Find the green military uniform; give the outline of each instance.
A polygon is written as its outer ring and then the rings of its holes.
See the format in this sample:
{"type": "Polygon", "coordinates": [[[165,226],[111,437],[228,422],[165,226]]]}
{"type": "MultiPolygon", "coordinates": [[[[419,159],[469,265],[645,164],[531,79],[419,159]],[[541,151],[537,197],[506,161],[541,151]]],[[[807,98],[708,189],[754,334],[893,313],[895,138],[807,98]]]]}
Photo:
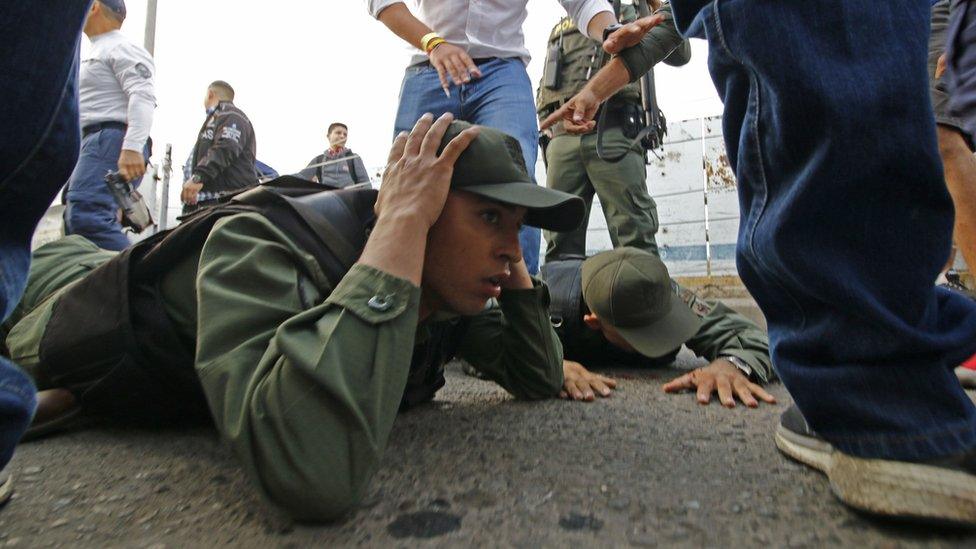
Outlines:
{"type": "MultiPolygon", "coordinates": [[[[128,416],[149,405],[131,395],[154,395],[152,384],[165,385],[163,403],[213,419],[262,493],[297,519],[326,520],[340,516],[361,498],[367,483],[377,467],[399,409],[430,399],[443,384],[443,363],[457,354],[520,399],[555,397],[563,383],[561,346],[548,320],[548,290],[537,280],[531,289],[503,290],[496,307],[473,317],[445,317],[442,312],[418,325],[421,290],[409,282],[358,262],[335,277],[309,236],[330,240],[321,231],[303,232],[293,217],[269,218],[277,210],[243,211],[246,202],[235,202],[202,212],[155,242],[117,254],[101,250],[80,237],[70,237],[37,249],[24,301],[3,329],[8,355],[32,374],[40,389],[68,387],[85,406],[114,404],[91,396],[108,383],[117,400],[131,400],[115,413],[128,416]],[[110,363],[85,346],[93,338],[86,334],[75,345],[49,344],[65,326],[84,333],[89,327],[63,321],[73,305],[104,289],[105,272],[124,278],[121,292],[127,295],[125,316],[109,334],[138,343],[119,363],[110,363]],[[150,358],[168,350],[159,348],[163,324],[175,334],[166,343],[190,349],[187,365],[178,367],[150,358]],[[140,269],[173,248],[177,250],[149,279],[139,278],[140,269]],[[77,360],[56,361],[50,347],[77,348],[77,360]],[[200,243],[190,247],[182,237],[203,226],[208,228],[200,243]],[[215,217],[211,228],[200,224],[215,217]]],[[[486,129],[457,161],[452,188],[477,178],[468,155],[484,146],[481,157],[505,155],[509,147],[486,129]]],[[[96,301],[84,315],[93,322],[116,313],[96,301]]],[[[503,177],[487,191],[500,196],[517,180],[503,177]]],[[[557,216],[574,225],[581,220],[582,204],[557,216]]],[[[346,190],[309,196],[362,196],[372,190],[346,190]]],[[[522,172],[519,184],[543,192],[522,172]]],[[[467,126],[455,124],[445,141],[467,126]]],[[[239,198],[271,193],[261,188],[239,198]]],[[[353,203],[372,213],[372,202],[353,203]]],[[[302,223],[314,223],[315,217],[306,211],[302,223]]],[[[294,202],[308,211],[312,202],[294,202]]]]}
{"type": "MultiPolygon", "coordinates": [[[[430,331],[430,324],[417,325],[420,290],[408,282],[364,265],[355,265],[334,290],[321,273],[319,265],[286,234],[258,214],[243,214],[220,220],[201,250],[190,254],[159,279],[166,309],[179,331],[196,344],[196,371],[215,423],[264,494],[297,518],[322,520],[337,517],[359,499],[382,454],[407,385],[413,349],[430,331]],[[389,309],[377,310],[368,305],[375,295],[389,296],[389,309]]],[[[504,291],[499,301],[501,308],[473,318],[457,354],[519,398],[547,398],[557,394],[562,383],[561,348],[547,321],[547,290],[538,282],[533,290],[504,291]]],[[[115,256],[78,237],[70,237],[37,250],[28,292],[37,303],[25,303],[6,338],[11,358],[33,374],[40,389],[53,388],[37,368],[38,348],[54,304],[66,287],[86,273],[75,265],[97,265],[115,256]]]]}
{"type": "MultiPolygon", "coordinates": [[[[582,316],[590,311],[584,300],[582,269],[584,262],[581,258],[546,263],[540,274],[547,282],[552,295],[551,318],[564,347],[564,358],[582,363],[586,367],[603,365],[664,366],[671,364],[680,350],[681,343],[666,345],[666,351],[651,357],[620,349],[608,342],[601,332],[587,328],[582,322],[582,316]]],[[[697,319],[690,336],[682,343],[697,355],[709,361],[724,357],[729,358],[741,368],[745,369],[752,380],[762,383],[773,381],[776,377],[771,365],[768,336],[759,326],[719,301],[705,300],[668,277],[665,270],[663,280],[668,281],[667,289],[677,298],[676,302],[690,310],[697,319]]],[[[631,301],[641,305],[641,296],[624,295],[619,297],[623,301],[631,301]]],[[[648,283],[646,278],[640,284],[648,283]]]]}
{"type": "MultiPolygon", "coordinates": [[[[567,135],[559,122],[553,129],[553,136],[545,152],[547,164],[547,186],[582,197],[587,205],[587,219],[594,194],[598,195],[607,221],[610,237],[614,247],[629,246],[657,253],[655,237],[658,227],[658,218],[655,201],[648,194],[643,150],[631,150],[617,163],[604,162],[597,155],[597,135],[595,131],[584,135],[567,135]]],[[[553,28],[549,40],[550,61],[556,49],[561,57],[559,77],[549,74],[554,68],[554,62],[546,62],[546,70],[537,92],[537,110],[541,121],[580,91],[591,76],[596,74],[603,56],[600,42],[587,38],[570,19],[564,18],[553,28]],[[547,82],[558,82],[558,87],[546,86],[547,82]]],[[[628,149],[639,129],[638,124],[643,115],[639,84],[632,82],[608,101],[610,127],[604,132],[603,143],[604,153],[615,157],[628,149]]],[[[690,47],[675,28],[670,5],[666,4],[661,10],[666,19],[647,34],[641,44],[657,62],[664,60],[677,65],[686,64],[690,56],[690,47]]],[[[586,224],[574,231],[562,233],[546,232],[547,247],[546,260],[551,261],[561,257],[584,255],[586,251],[586,224]]],[[[638,15],[633,5],[622,5],[621,22],[632,22],[638,15]]]]}

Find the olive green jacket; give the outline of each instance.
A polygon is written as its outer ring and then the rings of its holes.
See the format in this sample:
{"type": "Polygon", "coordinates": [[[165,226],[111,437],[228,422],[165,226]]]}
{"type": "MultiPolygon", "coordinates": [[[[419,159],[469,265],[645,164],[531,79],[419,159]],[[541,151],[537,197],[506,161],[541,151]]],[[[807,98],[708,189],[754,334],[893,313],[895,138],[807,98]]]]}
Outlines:
{"type": "MultiPolygon", "coordinates": [[[[424,338],[430,324],[418,324],[420,289],[407,281],[357,263],[333,289],[315,259],[260,214],[244,213],[219,220],[198,254],[191,254],[160,278],[160,287],[168,313],[180,333],[197,344],[195,366],[217,428],[232,447],[263,494],[298,520],[331,520],[343,514],[360,499],[386,445],[404,393],[415,343],[424,338]]],[[[529,399],[555,397],[563,383],[561,346],[549,323],[547,288],[538,281],[533,289],[503,291],[497,307],[472,318],[458,354],[516,397],[529,399]]],[[[8,326],[7,343],[15,360],[37,364],[37,348],[59,288],[28,289],[35,302],[8,326]]],[[[112,255],[88,247],[35,263],[31,281],[57,280],[61,289],[67,281],[47,271],[89,259],[105,261],[112,255]]]]}

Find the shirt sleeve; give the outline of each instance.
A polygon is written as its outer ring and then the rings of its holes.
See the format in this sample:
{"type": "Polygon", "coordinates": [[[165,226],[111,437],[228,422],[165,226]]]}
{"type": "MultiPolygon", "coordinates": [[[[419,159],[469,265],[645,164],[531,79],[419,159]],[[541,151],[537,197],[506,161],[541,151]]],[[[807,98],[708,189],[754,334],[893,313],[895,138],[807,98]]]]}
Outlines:
{"type": "Polygon", "coordinates": [[[497,304],[488,308],[472,320],[458,354],[488,378],[498,383],[516,398],[527,399],[542,399],[557,396],[563,384],[562,347],[550,321],[548,312],[549,298],[548,288],[541,281],[535,280],[533,289],[515,290],[504,290],[497,304]]]}
{"type": "Polygon", "coordinates": [[[387,444],[407,380],[417,324],[420,290],[409,282],[364,265],[354,265],[332,292],[317,263],[267,220],[255,214],[241,214],[219,221],[202,249],[197,280],[199,320],[196,368],[217,426],[264,495],[298,520],[334,520],[354,506],[361,498],[387,444]]]}
{"type": "Polygon", "coordinates": [[[128,100],[127,111],[127,129],[122,148],[128,150],[142,152],[150,135],[156,103],[154,87],[154,77],[155,69],[153,61],[147,51],[135,45],[124,42],[112,49],[108,56],[108,63],[120,84],[128,100]]]}
{"type": "Polygon", "coordinates": [[[725,356],[733,356],[741,360],[750,367],[754,379],[762,383],[766,383],[777,379],[771,365],[768,336],[758,325],[719,301],[703,299],[690,290],[673,283],[678,289],[679,296],[702,320],[701,328],[685,345],[697,355],[710,361],[725,356]]]}
{"type": "Polygon", "coordinates": [[[388,7],[394,4],[404,4],[404,0],[366,0],[367,8],[371,16],[378,19],[381,12],[388,7]]]}
{"type": "Polygon", "coordinates": [[[591,39],[602,41],[602,36],[589,36],[588,31],[588,26],[593,17],[602,12],[607,12],[612,13],[607,0],[558,0],[568,15],[577,25],[580,32],[591,39]]]}
{"type": "Polygon", "coordinates": [[[630,81],[634,82],[650,70],[658,63],[667,59],[669,64],[679,66],[687,63],[690,59],[690,45],[680,34],[675,26],[670,4],[666,4],[657,12],[664,15],[664,20],[648,32],[639,43],[620,52],[619,57],[626,67],[630,75],[630,81]]]}
{"type": "Polygon", "coordinates": [[[318,174],[318,168],[317,164],[321,163],[323,159],[323,155],[318,155],[311,160],[304,169],[301,170],[297,175],[297,176],[307,180],[312,181],[318,174]]]}
{"type": "Polygon", "coordinates": [[[198,161],[192,172],[205,184],[218,179],[223,172],[232,165],[237,158],[243,151],[243,143],[252,130],[249,121],[238,113],[231,111],[226,111],[220,118],[214,129],[214,141],[204,157],[198,161]]]}

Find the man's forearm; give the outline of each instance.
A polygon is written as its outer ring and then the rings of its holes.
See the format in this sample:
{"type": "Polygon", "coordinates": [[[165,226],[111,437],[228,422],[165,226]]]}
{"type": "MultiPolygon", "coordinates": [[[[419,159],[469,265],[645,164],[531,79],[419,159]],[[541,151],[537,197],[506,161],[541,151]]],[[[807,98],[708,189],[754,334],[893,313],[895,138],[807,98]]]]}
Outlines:
{"type": "Polygon", "coordinates": [[[401,3],[397,3],[386,8],[381,11],[378,18],[383,24],[398,36],[412,46],[421,49],[421,39],[432,30],[412,14],[405,4],[401,3]]]}
{"type": "Polygon", "coordinates": [[[127,130],[123,142],[122,149],[142,153],[149,137],[154,115],[155,104],[153,100],[138,94],[133,94],[129,99],[127,110],[127,130]]]}
{"type": "Polygon", "coordinates": [[[416,286],[420,287],[428,230],[423,223],[409,216],[392,216],[379,217],[358,262],[410,282],[416,286]]]}
{"type": "Polygon", "coordinates": [[[593,17],[590,20],[587,26],[587,35],[595,40],[602,41],[604,29],[618,22],[613,13],[606,11],[598,13],[593,17]]]}

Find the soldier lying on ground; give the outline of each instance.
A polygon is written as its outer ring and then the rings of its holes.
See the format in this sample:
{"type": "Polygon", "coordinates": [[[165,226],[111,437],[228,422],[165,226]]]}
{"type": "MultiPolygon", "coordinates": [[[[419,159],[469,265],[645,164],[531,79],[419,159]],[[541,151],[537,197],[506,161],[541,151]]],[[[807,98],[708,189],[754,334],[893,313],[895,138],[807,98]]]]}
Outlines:
{"type": "Polygon", "coordinates": [[[77,413],[164,420],[212,419],[262,493],[296,519],[319,521],[338,518],[359,501],[381,457],[399,409],[430,400],[444,382],[442,365],[456,353],[520,399],[555,398],[562,385],[562,350],[549,321],[546,286],[528,276],[517,238],[522,223],[553,230],[573,229],[583,220],[581,199],[532,184],[516,140],[497,131],[454,122],[448,113],[435,122],[429,113],[394,141],[381,192],[356,188],[287,197],[287,189],[257,188],[224,205],[202,210],[177,228],[115,255],[76,237],[62,240],[37,250],[26,296],[5,330],[8,353],[28,369],[42,390],[34,433],[77,413]],[[483,310],[488,299],[498,299],[499,309],[483,310]]]}
{"type": "Polygon", "coordinates": [[[598,254],[588,259],[568,259],[546,263],[541,274],[550,289],[552,322],[564,346],[564,386],[561,397],[592,401],[596,395],[609,396],[616,383],[613,379],[590,372],[581,364],[594,365],[664,366],[672,363],[683,344],[710,363],[663,385],[664,391],[673,392],[696,389],[699,403],[708,404],[715,391],[724,407],[734,407],[736,397],[749,407],[758,407],[758,399],[773,404],[776,400],[758,385],[776,379],[770,363],[768,337],[760,327],[720,302],[702,299],[670,279],[666,266],[657,256],[642,250],[626,247],[598,254]]]}

